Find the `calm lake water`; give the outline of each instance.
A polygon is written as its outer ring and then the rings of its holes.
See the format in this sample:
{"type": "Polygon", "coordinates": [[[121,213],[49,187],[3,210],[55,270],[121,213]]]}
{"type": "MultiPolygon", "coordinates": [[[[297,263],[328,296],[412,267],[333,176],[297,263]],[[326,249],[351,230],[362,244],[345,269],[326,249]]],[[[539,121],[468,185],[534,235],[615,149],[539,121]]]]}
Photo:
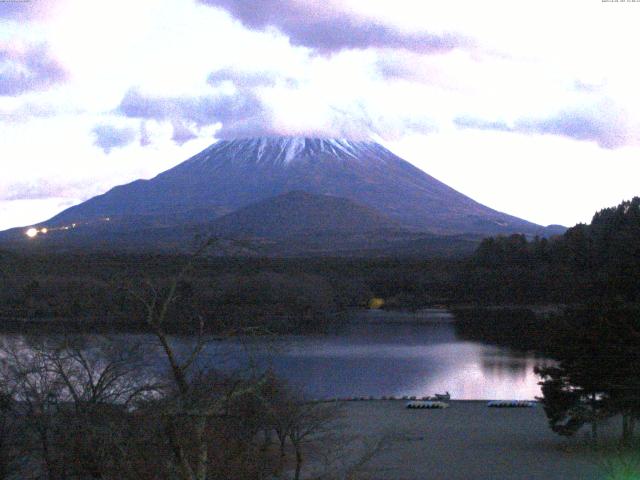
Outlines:
{"type": "Polygon", "coordinates": [[[533,399],[540,394],[539,379],[532,370],[537,363],[548,363],[544,359],[485,344],[460,340],[456,336],[450,317],[444,311],[430,311],[418,317],[400,313],[385,313],[363,312],[353,323],[338,334],[330,335],[282,337],[269,342],[261,341],[249,345],[235,342],[213,345],[204,352],[204,361],[226,361],[236,366],[238,357],[249,358],[258,366],[270,366],[278,374],[314,398],[340,398],[358,396],[425,396],[449,391],[454,399],[533,399]]]}
{"type": "MultiPolygon", "coordinates": [[[[271,368],[292,385],[299,388],[312,398],[341,398],[359,396],[425,396],[449,391],[454,399],[531,399],[540,395],[539,380],[532,370],[536,364],[546,363],[543,359],[486,344],[457,339],[449,314],[442,311],[429,311],[417,317],[401,313],[385,313],[363,312],[339,334],[306,336],[288,336],[271,339],[215,341],[209,344],[201,354],[201,364],[221,366],[225,368],[271,368]]],[[[147,335],[120,335],[121,341],[153,340],[147,335]]],[[[187,351],[192,340],[177,337],[175,344],[179,350],[187,351]]],[[[14,334],[4,338],[18,338],[14,334]]]]}

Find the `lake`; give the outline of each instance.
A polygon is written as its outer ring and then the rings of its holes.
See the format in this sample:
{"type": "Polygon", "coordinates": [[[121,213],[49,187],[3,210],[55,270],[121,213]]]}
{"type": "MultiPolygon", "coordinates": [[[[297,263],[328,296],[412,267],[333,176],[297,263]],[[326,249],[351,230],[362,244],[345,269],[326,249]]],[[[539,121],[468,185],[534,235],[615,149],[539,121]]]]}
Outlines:
{"type": "Polygon", "coordinates": [[[548,362],[541,358],[486,344],[461,340],[456,337],[450,313],[440,310],[431,310],[418,315],[395,312],[363,312],[338,334],[329,335],[280,337],[268,342],[261,340],[250,344],[232,341],[210,346],[202,353],[206,362],[218,361],[222,358],[235,365],[238,357],[249,358],[259,366],[268,365],[280,376],[313,398],[342,398],[358,396],[426,396],[449,391],[454,399],[533,399],[540,394],[539,380],[533,371],[534,365],[548,362]]]}
{"type": "MultiPolygon", "coordinates": [[[[532,399],[540,395],[539,380],[533,371],[534,365],[548,362],[538,357],[487,344],[457,339],[450,314],[443,310],[428,310],[415,314],[396,312],[362,312],[354,316],[352,322],[335,334],[295,336],[281,336],[273,338],[235,339],[210,342],[203,351],[199,362],[201,366],[214,366],[232,369],[240,367],[262,369],[270,367],[291,385],[301,390],[311,398],[323,399],[356,397],[409,396],[421,397],[449,391],[453,399],[532,399]]],[[[113,336],[120,342],[153,342],[153,337],[149,335],[130,334],[113,336]]],[[[193,340],[186,337],[177,337],[172,340],[178,351],[187,352],[193,340]]],[[[162,366],[164,358],[155,356],[152,363],[162,366]]],[[[5,339],[19,339],[20,335],[4,335],[5,339]]]]}

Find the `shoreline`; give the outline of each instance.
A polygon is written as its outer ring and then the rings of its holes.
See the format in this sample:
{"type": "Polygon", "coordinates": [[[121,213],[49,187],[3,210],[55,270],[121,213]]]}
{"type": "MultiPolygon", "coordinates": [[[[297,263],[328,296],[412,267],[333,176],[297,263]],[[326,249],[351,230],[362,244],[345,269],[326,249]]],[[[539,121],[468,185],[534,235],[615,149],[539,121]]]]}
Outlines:
{"type": "MultiPolygon", "coordinates": [[[[378,323],[423,325],[440,324],[455,324],[460,321],[456,316],[456,311],[465,312],[483,311],[496,312],[509,312],[528,311],[538,318],[544,318],[562,311],[567,305],[554,304],[536,305],[453,305],[424,306],[416,309],[400,307],[396,309],[349,309],[329,315],[332,316],[344,316],[345,322],[337,326],[355,322],[374,324],[378,323]]],[[[45,318],[3,317],[0,321],[0,333],[21,333],[25,334],[50,333],[102,334],[107,333],[119,334],[134,333],[145,333],[148,329],[146,323],[127,320],[117,317],[96,319],[92,318],[71,318],[49,317],[45,318]]],[[[193,330],[180,324],[167,324],[172,334],[188,335],[193,334],[193,330]]],[[[276,335],[321,335],[325,332],[283,332],[276,335]]],[[[220,333],[212,327],[207,333],[213,335],[220,333]]]]}

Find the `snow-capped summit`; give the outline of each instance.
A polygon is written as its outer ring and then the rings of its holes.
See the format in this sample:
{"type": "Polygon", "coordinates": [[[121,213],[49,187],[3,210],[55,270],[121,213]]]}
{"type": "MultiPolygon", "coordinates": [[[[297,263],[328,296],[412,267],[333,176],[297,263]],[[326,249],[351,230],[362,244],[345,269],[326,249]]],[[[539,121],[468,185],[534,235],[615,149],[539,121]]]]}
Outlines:
{"type": "Polygon", "coordinates": [[[67,210],[45,223],[51,226],[94,221],[105,218],[118,219],[128,218],[149,223],[175,226],[207,222],[253,203],[293,191],[341,197],[378,212],[404,228],[418,231],[442,234],[474,233],[487,234],[520,232],[536,234],[541,230],[539,226],[489,208],[456,191],[407,162],[375,142],[297,137],[255,138],[218,141],[190,159],[150,180],[139,180],[113,189],[67,210]]]}
{"type": "Polygon", "coordinates": [[[212,159],[218,162],[222,159],[232,160],[234,163],[243,162],[276,166],[287,166],[296,161],[307,161],[320,156],[329,156],[345,161],[357,161],[368,155],[391,153],[380,145],[372,141],[355,141],[344,139],[330,139],[303,137],[259,137],[254,138],[231,140],[222,140],[212,145],[185,163],[190,164],[209,164],[212,159]]]}

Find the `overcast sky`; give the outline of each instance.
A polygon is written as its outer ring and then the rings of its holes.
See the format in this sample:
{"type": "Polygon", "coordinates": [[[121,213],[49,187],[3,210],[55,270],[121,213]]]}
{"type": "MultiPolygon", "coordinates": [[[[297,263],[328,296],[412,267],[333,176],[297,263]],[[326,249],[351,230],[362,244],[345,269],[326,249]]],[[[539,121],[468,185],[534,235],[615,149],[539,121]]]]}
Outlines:
{"type": "Polygon", "coordinates": [[[301,135],[376,140],[431,175],[488,206],[542,224],[588,222],[595,211],[640,194],[640,66],[638,61],[640,2],[589,0],[484,1],[370,0],[31,0],[0,3],[0,229],[33,224],[121,183],[152,176],[184,160],[220,138],[272,135],[301,135]]]}

